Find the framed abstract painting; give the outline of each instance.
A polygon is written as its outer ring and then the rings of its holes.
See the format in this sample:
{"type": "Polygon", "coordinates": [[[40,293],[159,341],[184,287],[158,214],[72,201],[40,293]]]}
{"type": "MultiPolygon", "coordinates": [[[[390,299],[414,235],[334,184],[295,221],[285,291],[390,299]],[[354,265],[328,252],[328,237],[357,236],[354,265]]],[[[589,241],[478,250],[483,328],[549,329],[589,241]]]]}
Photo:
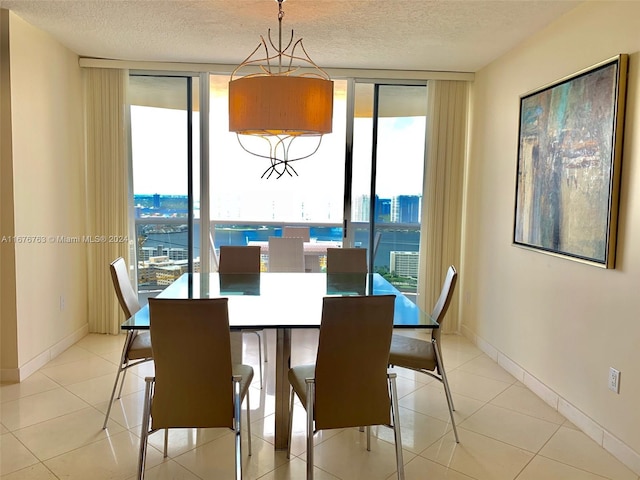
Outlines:
{"type": "Polygon", "coordinates": [[[621,54],[549,85],[521,96],[514,227],[513,240],[514,245],[607,268],[614,268],[617,222],[628,55],[621,54]]]}

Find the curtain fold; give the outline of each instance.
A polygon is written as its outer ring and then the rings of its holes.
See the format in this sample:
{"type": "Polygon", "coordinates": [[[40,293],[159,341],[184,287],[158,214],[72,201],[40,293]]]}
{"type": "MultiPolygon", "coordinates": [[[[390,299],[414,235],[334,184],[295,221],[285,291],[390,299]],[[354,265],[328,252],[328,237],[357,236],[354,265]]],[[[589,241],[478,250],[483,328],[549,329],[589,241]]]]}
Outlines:
{"type": "Polygon", "coordinates": [[[121,255],[129,265],[130,240],[136,240],[129,236],[129,184],[130,176],[127,156],[126,135],[126,90],[128,70],[88,68],[85,74],[87,182],[87,224],[91,241],[88,246],[89,332],[116,334],[120,333],[120,325],[124,318],[115,295],[110,275],[109,264],[121,255]]]}
{"type": "MultiPolygon", "coordinates": [[[[427,138],[426,157],[421,226],[418,305],[429,312],[438,298],[448,265],[454,265],[462,277],[464,272],[460,272],[463,186],[464,166],[466,151],[469,83],[461,81],[443,81],[434,80],[428,82],[427,138]]],[[[457,288],[447,314],[447,320],[443,328],[443,333],[458,332],[458,290],[457,288]]]]}

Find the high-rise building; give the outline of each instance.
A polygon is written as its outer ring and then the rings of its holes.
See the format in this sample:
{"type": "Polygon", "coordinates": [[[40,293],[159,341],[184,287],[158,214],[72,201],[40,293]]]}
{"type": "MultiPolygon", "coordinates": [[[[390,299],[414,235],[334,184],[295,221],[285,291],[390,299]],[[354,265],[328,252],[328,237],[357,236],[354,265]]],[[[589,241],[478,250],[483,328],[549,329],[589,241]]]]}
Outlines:
{"type": "MultiPolygon", "coordinates": [[[[355,222],[368,222],[370,217],[370,199],[369,195],[360,195],[353,200],[352,207],[352,217],[355,222]]],[[[391,221],[391,199],[385,198],[380,198],[376,195],[375,202],[375,220],[378,222],[387,222],[391,221]]]]}
{"type": "Polygon", "coordinates": [[[393,198],[391,202],[391,222],[398,223],[420,223],[420,211],[421,196],[417,195],[400,195],[393,198]]]}
{"type": "Polygon", "coordinates": [[[370,213],[370,199],[369,195],[360,195],[353,200],[352,205],[352,217],[353,221],[358,222],[368,222],[370,213]]]}
{"type": "Polygon", "coordinates": [[[179,260],[187,260],[188,258],[188,250],[184,248],[172,248],[168,249],[164,249],[165,255],[167,255],[171,261],[172,260],[176,261],[179,260]]]}
{"type": "Polygon", "coordinates": [[[177,261],[178,260],[184,260],[188,259],[188,251],[184,248],[168,248],[161,245],[154,247],[141,247],[138,253],[139,257],[138,258],[139,261],[149,261],[150,258],[155,257],[168,257],[169,260],[177,261]]]}
{"type": "Polygon", "coordinates": [[[419,259],[419,252],[391,251],[390,254],[390,272],[398,276],[416,278],[418,277],[419,259]]]}
{"type": "Polygon", "coordinates": [[[376,211],[376,222],[382,222],[387,223],[391,221],[391,206],[392,202],[391,199],[385,198],[380,198],[376,195],[375,213],[376,211]]]}

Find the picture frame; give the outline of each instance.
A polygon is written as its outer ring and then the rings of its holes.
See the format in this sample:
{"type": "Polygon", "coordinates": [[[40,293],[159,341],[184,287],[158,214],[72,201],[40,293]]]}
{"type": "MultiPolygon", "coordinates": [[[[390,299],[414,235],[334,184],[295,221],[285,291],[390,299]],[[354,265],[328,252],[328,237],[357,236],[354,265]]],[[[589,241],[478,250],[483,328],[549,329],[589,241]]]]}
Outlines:
{"type": "Polygon", "coordinates": [[[520,112],[513,245],[605,268],[615,268],[616,238],[628,61],[628,55],[620,54],[520,97],[520,112]]]}

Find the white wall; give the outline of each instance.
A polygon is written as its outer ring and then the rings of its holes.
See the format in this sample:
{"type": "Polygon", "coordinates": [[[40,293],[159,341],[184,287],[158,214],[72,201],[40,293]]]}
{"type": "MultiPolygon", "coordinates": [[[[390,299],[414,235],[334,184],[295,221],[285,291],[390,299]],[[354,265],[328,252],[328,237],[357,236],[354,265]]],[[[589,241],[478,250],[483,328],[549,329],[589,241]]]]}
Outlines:
{"type": "Polygon", "coordinates": [[[63,244],[56,237],[82,235],[86,233],[83,102],[83,82],[77,56],[46,34],[10,13],[10,57],[15,235],[41,236],[44,242],[34,243],[20,243],[15,245],[18,376],[23,379],[87,332],[87,281],[86,246],[82,244],[63,244]]]}
{"type": "Polygon", "coordinates": [[[586,2],[537,35],[477,73],[473,89],[471,140],[468,163],[468,185],[465,218],[464,258],[461,271],[462,330],[500,361],[554,403],[599,442],[640,473],[640,279],[640,152],[639,138],[640,114],[638,92],[640,53],[640,2],[586,2]],[[620,53],[630,53],[627,108],[620,203],[616,269],[608,270],[542,254],[512,246],[519,115],[519,96],[620,53]],[[607,389],[607,376],[610,365],[622,371],[620,395],[607,389]]]}

